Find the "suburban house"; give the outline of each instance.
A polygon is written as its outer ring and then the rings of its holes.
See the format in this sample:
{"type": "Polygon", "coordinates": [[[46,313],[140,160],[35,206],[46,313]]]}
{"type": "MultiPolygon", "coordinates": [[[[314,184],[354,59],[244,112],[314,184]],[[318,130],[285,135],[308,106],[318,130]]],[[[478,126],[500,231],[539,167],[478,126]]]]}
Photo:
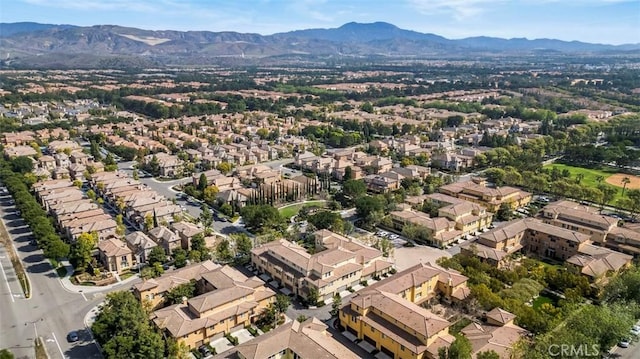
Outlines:
{"type": "Polygon", "coordinates": [[[186,222],[175,222],[171,224],[171,229],[178,235],[180,239],[181,247],[186,250],[191,250],[191,240],[197,235],[204,233],[204,229],[192,223],[186,222]]]}
{"type": "Polygon", "coordinates": [[[139,231],[135,231],[125,236],[126,241],[129,247],[132,251],[137,264],[146,263],[150,253],[153,248],[157,247],[158,244],[150,238],[143,232],[139,231]]]}
{"type": "Polygon", "coordinates": [[[133,263],[132,251],[128,247],[126,243],[116,238],[109,238],[98,242],[98,249],[100,261],[108,271],[122,273],[126,270],[129,270],[133,263]]]}
{"type": "Polygon", "coordinates": [[[319,300],[326,301],[332,298],[335,294],[357,285],[362,281],[388,273],[392,268],[392,263],[382,256],[382,252],[351,239],[326,230],[314,232],[317,251],[313,254],[309,254],[304,247],[292,242],[282,239],[261,245],[251,250],[251,261],[266,282],[272,280],[282,287],[281,291],[286,294],[293,294],[307,298],[310,288],[317,290],[319,300]]]}
{"type": "Polygon", "coordinates": [[[361,358],[334,338],[327,330],[327,325],[316,318],[312,317],[300,322],[293,320],[276,328],[269,332],[214,357],[214,359],[253,359],[276,358],[301,358],[324,359],[356,359],[361,358]]]}
{"type": "Polygon", "coordinates": [[[339,310],[340,325],[346,330],[345,335],[351,339],[358,339],[364,341],[371,351],[375,349],[392,358],[437,358],[439,347],[449,347],[455,339],[449,332],[450,323],[419,305],[427,301],[437,297],[450,302],[462,301],[471,294],[466,285],[467,278],[455,271],[447,270],[427,264],[418,264],[370,286],[362,290],[339,310]]]}
{"type": "Polygon", "coordinates": [[[276,292],[266,287],[263,281],[255,277],[249,278],[234,268],[227,266],[223,266],[201,274],[196,284],[200,295],[155,311],[151,315],[151,320],[165,334],[193,349],[254,323],[267,307],[275,301],[276,292]]]}
{"type": "Polygon", "coordinates": [[[175,233],[166,227],[164,226],[158,226],[148,231],[149,237],[165,249],[165,253],[171,255],[176,248],[182,248],[181,238],[175,233]]]}

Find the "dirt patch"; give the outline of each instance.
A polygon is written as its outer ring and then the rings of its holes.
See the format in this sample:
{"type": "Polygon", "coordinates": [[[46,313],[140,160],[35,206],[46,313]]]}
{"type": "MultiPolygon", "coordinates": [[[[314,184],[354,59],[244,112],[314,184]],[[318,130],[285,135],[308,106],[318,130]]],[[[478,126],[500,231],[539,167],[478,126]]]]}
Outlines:
{"type": "Polygon", "coordinates": [[[618,187],[623,187],[623,182],[622,182],[624,178],[628,178],[630,182],[626,186],[627,189],[640,189],[640,177],[626,174],[619,173],[608,177],[605,181],[609,184],[618,187]]]}

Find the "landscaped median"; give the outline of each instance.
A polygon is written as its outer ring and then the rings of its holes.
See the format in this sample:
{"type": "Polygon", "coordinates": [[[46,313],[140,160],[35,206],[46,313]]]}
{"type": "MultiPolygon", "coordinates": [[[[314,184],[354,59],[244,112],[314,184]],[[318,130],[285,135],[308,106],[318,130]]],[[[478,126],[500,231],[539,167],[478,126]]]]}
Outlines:
{"type": "Polygon", "coordinates": [[[31,295],[30,283],[23,265],[16,252],[15,253],[15,248],[11,242],[12,242],[11,238],[4,224],[4,222],[0,221],[0,242],[4,245],[12,263],[15,272],[19,280],[22,289],[25,296],[25,298],[29,298],[31,295]]]}

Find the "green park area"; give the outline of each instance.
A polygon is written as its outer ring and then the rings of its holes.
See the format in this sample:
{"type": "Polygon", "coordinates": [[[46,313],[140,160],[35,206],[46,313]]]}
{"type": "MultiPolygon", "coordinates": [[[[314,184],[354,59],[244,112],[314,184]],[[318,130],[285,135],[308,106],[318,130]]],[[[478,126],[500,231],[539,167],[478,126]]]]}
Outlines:
{"type": "Polygon", "coordinates": [[[570,174],[570,178],[578,181],[581,185],[594,188],[601,184],[602,184],[615,189],[616,193],[613,202],[622,197],[622,183],[619,185],[610,185],[606,180],[610,177],[619,173],[617,169],[610,167],[603,167],[598,169],[578,167],[562,164],[552,164],[544,166],[545,169],[552,170],[556,168],[561,172],[568,171],[570,174]]]}
{"type": "Polygon", "coordinates": [[[289,205],[279,208],[279,213],[280,211],[281,216],[288,219],[298,214],[299,211],[304,207],[324,207],[326,202],[327,201],[320,200],[318,201],[311,201],[289,205]]]}

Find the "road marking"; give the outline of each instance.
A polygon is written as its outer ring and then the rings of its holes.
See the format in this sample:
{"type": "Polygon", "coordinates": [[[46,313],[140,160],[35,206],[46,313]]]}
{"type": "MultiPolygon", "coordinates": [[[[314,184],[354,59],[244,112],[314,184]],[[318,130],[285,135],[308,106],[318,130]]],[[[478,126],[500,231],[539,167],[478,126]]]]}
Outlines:
{"type": "Polygon", "coordinates": [[[8,290],[11,295],[10,296],[12,302],[15,303],[15,300],[12,292],[7,278],[2,263],[0,263],[0,269],[2,273],[8,290]]]}
{"type": "Polygon", "coordinates": [[[81,294],[85,301],[88,301],[87,297],[85,296],[84,292],[81,292],[81,294]]]}
{"type": "Polygon", "coordinates": [[[53,340],[54,338],[57,347],[62,357],[62,358],[66,358],[62,349],[56,337],[54,332],[52,332],[53,340]]]}

